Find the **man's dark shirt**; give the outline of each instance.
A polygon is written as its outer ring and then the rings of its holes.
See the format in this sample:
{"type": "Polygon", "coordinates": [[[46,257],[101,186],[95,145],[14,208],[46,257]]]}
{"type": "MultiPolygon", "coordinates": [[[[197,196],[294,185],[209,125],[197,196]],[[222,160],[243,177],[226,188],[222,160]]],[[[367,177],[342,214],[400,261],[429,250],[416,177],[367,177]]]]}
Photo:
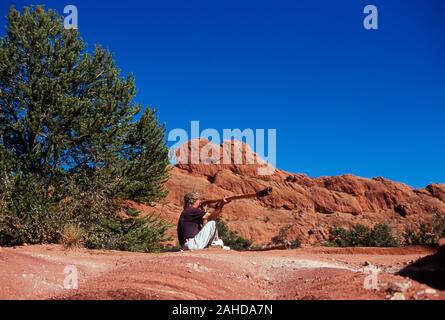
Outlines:
{"type": "Polygon", "coordinates": [[[181,214],[179,220],[177,229],[178,239],[182,247],[186,240],[193,237],[201,230],[203,222],[202,219],[206,212],[198,208],[189,207],[185,209],[181,214]]]}

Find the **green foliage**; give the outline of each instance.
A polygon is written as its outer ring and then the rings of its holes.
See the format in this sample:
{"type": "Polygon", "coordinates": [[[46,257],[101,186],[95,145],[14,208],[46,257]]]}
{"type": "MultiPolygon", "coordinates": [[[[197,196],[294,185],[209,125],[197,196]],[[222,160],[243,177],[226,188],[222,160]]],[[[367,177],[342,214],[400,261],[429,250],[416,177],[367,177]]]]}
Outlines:
{"type": "Polygon", "coordinates": [[[11,192],[2,192],[4,205],[0,211],[0,245],[18,245],[24,243],[62,243],[67,246],[77,246],[81,244],[93,249],[110,249],[147,252],[159,251],[159,242],[169,239],[164,235],[170,225],[153,214],[142,218],[135,210],[122,208],[114,201],[106,196],[106,192],[87,188],[82,189],[73,181],[69,181],[55,189],[47,190],[33,178],[15,177],[16,182],[11,192]],[[125,213],[125,217],[118,216],[117,212],[125,213]],[[64,198],[60,196],[70,194],[64,198]]]}
{"type": "Polygon", "coordinates": [[[301,240],[298,238],[295,239],[290,242],[289,248],[291,249],[295,249],[301,247],[301,240]]]}
{"type": "Polygon", "coordinates": [[[224,244],[235,250],[248,250],[252,244],[252,240],[246,239],[242,237],[238,234],[230,229],[226,223],[222,220],[218,218],[217,224],[217,228],[219,237],[224,240],[224,244]]]}
{"type": "Polygon", "coordinates": [[[53,10],[45,11],[42,6],[24,8],[23,14],[11,7],[5,37],[0,40],[0,245],[12,245],[24,243],[60,242],[64,226],[68,223],[79,225],[83,231],[85,243],[92,247],[104,247],[146,251],[157,248],[155,242],[163,238],[164,224],[157,218],[120,217],[119,199],[130,199],[143,202],[156,202],[165,196],[164,184],[168,177],[168,149],[164,141],[165,126],[159,124],[154,111],[133,102],[136,90],[133,76],[122,77],[110,53],[97,45],[91,54],[86,51],[86,46],[76,30],[64,30],[62,17],[53,10]],[[146,227],[151,231],[141,231],[146,227]]]}
{"type": "Polygon", "coordinates": [[[442,215],[436,210],[433,215],[433,220],[429,223],[421,223],[418,228],[413,228],[412,226],[408,226],[405,230],[403,234],[405,245],[420,245],[435,246],[438,242],[440,238],[445,237],[445,216],[442,215]]]}
{"type": "Polygon", "coordinates": [[[0,210],[0,245],[17,245],[25,242],[30,244],[49,242],[57,242],[59,238],[58,230],[57,226],[61,218],[58,216],[55,203],[48,198],[47,189],[34,177],[30,175],[26,176],[9,176],[3,171],[4,178],[0,181],[0,187],[2,191],[2,207],[0,210]]]}
{"type": "Polygon", "coordinates": [[[393,234],[391,226],[387,224],[382,223],[380,224],[376,224],[372,229],[360,224],[356,224],[350,231],[341,227],[337,227],[330,230],[330,236],[327,246],[346,247],[395,247],[400,245],[398,239],[393,234]]]}
{"type": "Polygon", "coordinates": [[[120,243],[121,250],[147,252],[159,252],[161,248],[160,246],[160,242],[170,239],[165,236],[165,233],[171,225],[168,223],[162,220],[156,215],[151,215],[141,218],[131,218],[122,222],[122,237],[120,243]]]}
{"type": "Polygon", "coordinates": [[[118,219],[102,219],[99,223],[94,225],[88,230],[88,234],[85,240],[86,247],[94,249],[113,249],[129,251],[146,252],[159,252],[161,248],[159,243],[168,239],[165,235],[166,230],[170,227],[170,224],[160,219],[154,215],[149,215],[145,217],[129,218],[124,220],[118,219]]]}
{"type": "Polygon", "coordinates": [[[289,233],[292,227],[293,227],[292,223],[281,228],[277,235],[271,239],[271,244],[276,246],[277,245],[284,245],[287,247],[285,248],[293,249],[297,248],[301,246],[301,240],[298,238],[292,239],[294,240],[289,241],[289,233]]]}

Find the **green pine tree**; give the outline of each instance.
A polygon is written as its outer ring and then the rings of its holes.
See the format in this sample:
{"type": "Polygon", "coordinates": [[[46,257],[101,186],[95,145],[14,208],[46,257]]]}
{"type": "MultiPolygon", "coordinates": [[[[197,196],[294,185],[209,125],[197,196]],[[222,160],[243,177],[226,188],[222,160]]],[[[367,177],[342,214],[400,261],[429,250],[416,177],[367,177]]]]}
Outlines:
{"type": "MultiPolygon", "coordinates": [[[[143,202],[156,202],[165,196],[164,182],[168,179],[168,150],[164,140],[165,127],[159,124],[155,112],[134,102],[136,91],[134,77],[121,75],[110,52],[97,45],[90,54],[76,30],[64,30],[62,17],[54,10],[45,11],[42,6],[24,7],[23,14],[11,7],[7,19],[6,36],[0,39],[0,186],[2,194],[0,198],[0,244],[10,241],[11,237],[17,242],[46,242],[61,241],[60,231],[66,223],[79,223],[86,231],[86,237],[94,237],[93,232],[99,228],[111,237],[131,238],[121,230],[106,227],[111,218],[113,225],[120,225],[118,200],[131,199],[143,202]]],[[[98,247],[107,247],[103,242],[93,241],[98,247]]]]}

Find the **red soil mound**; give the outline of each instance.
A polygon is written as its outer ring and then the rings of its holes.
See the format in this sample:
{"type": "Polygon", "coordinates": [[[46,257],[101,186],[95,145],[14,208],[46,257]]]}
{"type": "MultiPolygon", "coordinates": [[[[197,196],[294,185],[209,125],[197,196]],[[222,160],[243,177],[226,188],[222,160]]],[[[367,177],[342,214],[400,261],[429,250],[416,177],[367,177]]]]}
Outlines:
{"type": "Polygon", "coordinates": [[[308,248],[292,250],[257,252],[236,252],[217,249],[208,249],[200,251],[157,254],[148,254],[82,249],[66,251],[62,246],[41,245],[13,248],[0,248],[0,299],[194,299],[388,299],[392,298],[419,299],[445,299],[445,292],[436,291],[413,280],[395,275],[398,270],[432,252],[424,248],[383,249],[367,248],[354,249],[328,248],[308,248]],[[79,281],[77,289],[64,289],[64,268],[69,265],[77,267],[79,281]],[[364,286],[368,274],[364,266],[372,265],[379,269],[376,288],[370,289],[364,286]]]}

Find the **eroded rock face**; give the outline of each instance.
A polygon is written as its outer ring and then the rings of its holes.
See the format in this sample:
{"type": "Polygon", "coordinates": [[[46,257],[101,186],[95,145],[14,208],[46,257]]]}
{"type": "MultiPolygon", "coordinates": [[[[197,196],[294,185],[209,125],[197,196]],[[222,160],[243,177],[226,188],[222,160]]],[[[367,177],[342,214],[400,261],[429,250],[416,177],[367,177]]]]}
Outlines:
{"type": "Polygon", "coordinates": [[[431,193],[431,195],[432,195],[442,201],[445,202],[445,185],[443,184],[431,184],[426,187],[426,190],[431,193]]]}
{"type": "Polygon", "coordinates": [[[402,183],[395,182],[382,178],[369,179],[348,175],[330,177],[310,178],[303,174],[293,174],[277,169],[270,175],[260,175],[258,169],[268,167],[267,163],[261,159],[246,145],[238,141],[225,142],[220,146],[214,145],[206,140],[199,140],[185,145],[178,151],[177,155],[188,153],[188,157],[178,158],[178,163],[171,171],[171,177],[166,186],[169,192],[164,204],[158,204],[154,208],[139,206],[145,211],[155,211],[174,224],[170,234],[175,237],[176,222],[182,209],[182,202],[184,194],[189,191],[198,191],[206,198],[210,199],[256,191],[266,187],[272,187],[274,192],[271,196],[257,200],[242,200],[230,203],[225,207],[223,216],[230,226],[244,237],[252,239],[258,244],[268,243],[285,228],[289,240],[299,237],[304,244],[317,245],[325,242],[329,234],[328,229],[335,226],[351,227],[358,222],[368,226],[378,223],[390,223],[395,230],[400,232],[408,225],[416,226],[423,221],[428,221],[436,211],[445,214],[445,184],[432,184],[423,189],[414,189],[402,183]],[[222,162],[223,154],[231,149],[241,151],[242,163],[233,163],[234,154],[225,156],[232,160],[232,164],[222,162]],[[200,163],[190,164],[190,154],[194,147],[201,155],[200,163]]]}
{"type": "Polygon", "coordinates": [[[254,176],[269,176],[275,171],[273,167],[252,151],[248,145],[238,140],[224,140],[221,145],[214,144],[205,139],[193,139],[181,146],[176,152],[177,160],[177,166],[190,172],[196,172],[209,177],[214,176],[220,169],[226,169],[241,175],[254,176]]]}

